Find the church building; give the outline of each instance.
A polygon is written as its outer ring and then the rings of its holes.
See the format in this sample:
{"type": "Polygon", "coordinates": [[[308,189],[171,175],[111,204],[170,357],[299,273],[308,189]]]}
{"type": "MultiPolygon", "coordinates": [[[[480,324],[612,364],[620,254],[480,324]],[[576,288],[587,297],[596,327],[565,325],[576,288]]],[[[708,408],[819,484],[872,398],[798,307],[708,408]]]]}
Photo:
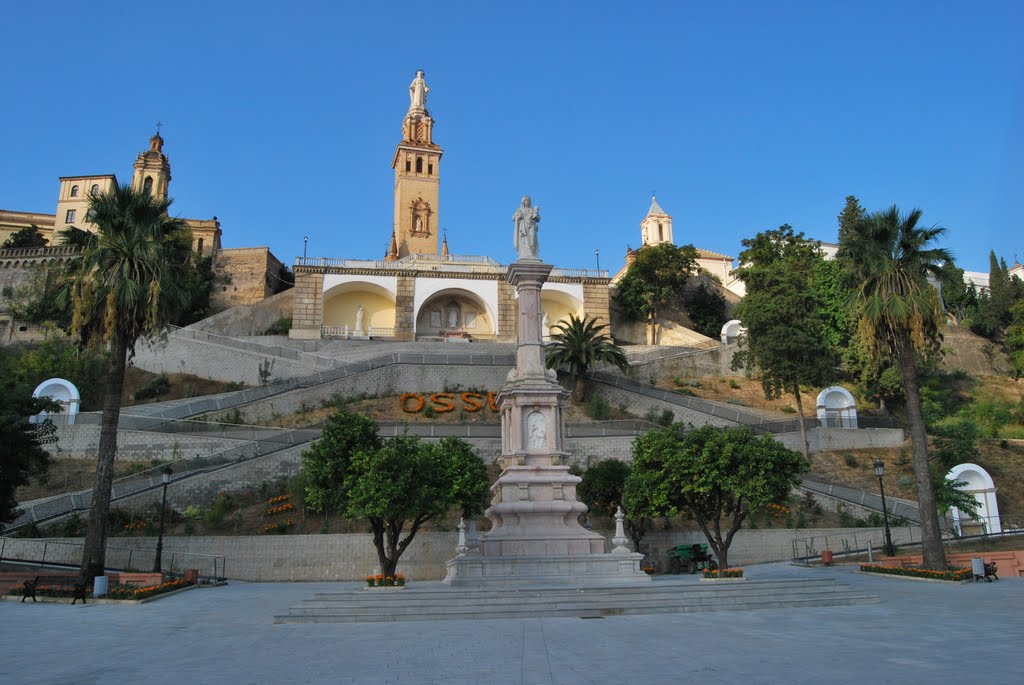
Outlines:
{"type": "MultiPolygon", "coordinates": [[[[403,121],[402,136],[390,161],[394,174],[394,211],[389,247],[382,259],[303,257],[296,262],[292,338],[313,339],[324,337],[465,341],[482,340],[515,341],[517,334],[517,312],[513,288],[504,280],[507,267],[486,256],[450,254],[446,237],[440,236],[439,191],[443,150],[434,140],[434,120],[426,106],[429,89],[420,70],[410,86],[410,104],[403,121]]],[[[596,317],[602,324],[609,321],[607,271],[555,268],[543,287],[541,304],[548,328],[572,315],[596,317]]],[[[494,235],[506,235],[505,227],[493,227],[494,235]]]]}

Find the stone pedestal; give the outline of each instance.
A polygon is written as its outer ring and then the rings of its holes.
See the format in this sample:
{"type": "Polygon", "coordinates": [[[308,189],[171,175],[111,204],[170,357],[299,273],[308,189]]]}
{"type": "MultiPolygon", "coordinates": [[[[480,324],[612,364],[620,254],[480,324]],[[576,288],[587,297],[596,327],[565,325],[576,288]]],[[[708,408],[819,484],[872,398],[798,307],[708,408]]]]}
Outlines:
{"type": "Polygon", "coordinates": [[[557,382],[555,371],[546,369],[541,326],[540,289],[553,267],[538,260],[521,260],[510,266],[506,279],[518,291],[519,331],[516,368],[509,373],[507,383],[497,396],[502,422],[502,463],[504,471],[492,487],[492,505],[485,514],[492,520],[492,529],[481,538],[480,554],[461,553],[447,563],[446,583],[456,585],[603,584],[627,581],[649,582],[650,578],[639,569],[642,555],[633,553],[605,554],[605,538],[579,525],[578,516],[588,509],[576,499],[576,487],[582,479],[571,474],[565,464],[563,403],[568,395],[557,382]]]}

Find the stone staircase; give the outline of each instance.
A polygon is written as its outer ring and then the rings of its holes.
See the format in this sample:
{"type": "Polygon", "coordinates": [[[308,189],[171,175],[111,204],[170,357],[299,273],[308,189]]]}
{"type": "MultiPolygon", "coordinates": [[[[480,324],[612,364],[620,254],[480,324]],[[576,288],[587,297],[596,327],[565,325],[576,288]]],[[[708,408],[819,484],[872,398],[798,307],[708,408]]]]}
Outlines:
{"type": "Polygon", "coordinates": [[[291,608],[288,614],[275,617],[274,623],[342,623],[556,617],[601,618],[610,616],[857,605],[879,603],[882,599],[831,579],[797,579],[702,583],[691,577],[683,579],[657,579],[647,586],[564,588],[453,589],[438,583],[418,583],[405,589],[387,590],[365,589],[318,593],[301,605],[291,608]]]}

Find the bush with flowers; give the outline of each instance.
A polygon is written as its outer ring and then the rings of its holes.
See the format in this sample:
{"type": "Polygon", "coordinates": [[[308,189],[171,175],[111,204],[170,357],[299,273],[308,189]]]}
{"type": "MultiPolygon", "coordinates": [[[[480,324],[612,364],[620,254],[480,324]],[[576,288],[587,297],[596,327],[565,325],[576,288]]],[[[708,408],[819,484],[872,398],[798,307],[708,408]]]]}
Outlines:
{"type": "Polygon", "coordinates": [[[735,568],[716,569],[706,568],[703,571],[703,577],[709,579],[736,578],[744,578],[744,569],[740,567],[735,568]]]}
{"type": "Polygon", "coordinates": [[[168,580],[160,584],[144,587],[140,587],[121,585],[111,587],[108,591],[106,597],[112,599],[135,600],[143,599],[178,590],[191,585],[190,581],[184,579],[168,580]]]}
{"type": "Polygon", "coordinates": [[[966,568],[942,570],[933,570],[918,568],[891,567],[868,564],[860,564],[861,572],[939,580],[956,582],[971,579],[973,575],[972,570],[966,568]]]}
{"type": "Polygon", "coordinates": [[[294,526],[294,521],[290,518],[286,520],[270,523],[265,526],[264,527],[263,531],[265,534],[276,533],[284,534],[290,528],[294,526]]]}

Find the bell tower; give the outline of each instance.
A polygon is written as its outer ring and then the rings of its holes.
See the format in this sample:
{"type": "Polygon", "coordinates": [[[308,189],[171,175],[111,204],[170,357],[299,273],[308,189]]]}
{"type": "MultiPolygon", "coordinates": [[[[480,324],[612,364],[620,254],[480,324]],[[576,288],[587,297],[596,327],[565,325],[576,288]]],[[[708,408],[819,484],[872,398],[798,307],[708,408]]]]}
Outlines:
{"type": "Polygon", "coordinates": [[[656,196],[652,196],[652,202],[647,214],[641,223],[642,246],[655,245],[666,242],[673,243],[672,228],[672,218],[661,207],[657,201],[656,196]]]}
{"type": "Polygon", "coordinates": [[[132,184],[132,188],[137,191],[144,191],[158,199],[166,199],[168,194],[168,188],[171,177],[171,172],[168,158],[162,151],[164,141],[159,132],[159,123],[158,130],[156,134],[150,138],[150,146],[149,150],[139,153],[135,162],[132,184]]]}
{"type": "Polygon", "coordinates": [[[429,90],[424,79],[424,72],[419,70],[410,86],[410,105],[403,123],[403,138],[397,147],[392,163],[395,175],[393,232],[399,258],[414,254],[437,254],[439,225],[438,203],[439,191],[439,165],[443,150],[432,141],[433,120],[425,106],[429,90]]]}

